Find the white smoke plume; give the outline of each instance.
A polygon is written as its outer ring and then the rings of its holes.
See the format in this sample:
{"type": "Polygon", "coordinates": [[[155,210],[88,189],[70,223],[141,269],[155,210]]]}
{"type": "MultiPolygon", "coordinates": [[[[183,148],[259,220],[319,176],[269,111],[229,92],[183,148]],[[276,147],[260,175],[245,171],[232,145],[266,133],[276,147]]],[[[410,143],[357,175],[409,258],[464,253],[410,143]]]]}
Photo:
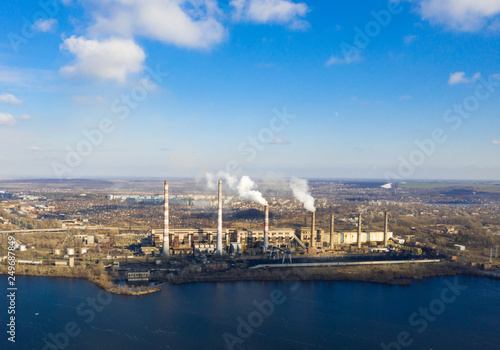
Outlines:
{"type": "Polygon", "coordinates": [[[292,190],[295,198],[304,204],[305,209],[312,212],[316,211],[314,204],[314,199],[310,193],[307,180],[294,177],[290,178],[290,187],[292,190]]]}
{"type": "Polygon", "coordinates": [[[237,186],[238,182],[237,178],[228,173],[223,171],[219,171],[217,174],[217,178],[225,180],[230,189],[237,190],[237,186]]]}
{"type": "Polygon", "coordinates": [[[207,187],[210,189],[215,189],[216,187],[216,183],[214,177],[215,176],[211,173],[207,172],[205,175],[207,183],[207,187]]]}
{"type": "Polygon", "coordinates": [[[243,176],[240,181],[237,187],[237,190],[241,198],[248,199],[254,202],[264,205],[268,204],[259,191],[253,190],[257,185],[247,176],[243,176]]]}
{"type": "Polygon", "coordinates": [[[215,189],[216,184],[216,180],[220,179],[224,180],[228,187],[234,191],[238,192],[240,198],[247,199],[252,201],[263,205],[267,205],[267,201],[265,200],[260,192],[254,189],[257,185],[247,176],[243,176],[238,182],[238,179],[227,172],[219,171],[215,177],[212,173],[206,173],[207,185],[210,189],[215,189]]]}

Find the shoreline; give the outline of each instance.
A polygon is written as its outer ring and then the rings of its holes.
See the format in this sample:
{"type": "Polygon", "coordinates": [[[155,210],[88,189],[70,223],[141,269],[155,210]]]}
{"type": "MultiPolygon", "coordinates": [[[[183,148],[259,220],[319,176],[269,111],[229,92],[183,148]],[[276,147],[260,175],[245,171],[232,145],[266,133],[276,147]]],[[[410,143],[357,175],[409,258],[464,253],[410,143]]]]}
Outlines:
{"type": "MultiPolygon", "coordinates": [[[[416,266],[410,265],[389,266],[385,265],[368,266],[316,267],[300,267],[276,269],[260,269],[256,270],[242,269],[236,269],[224,271],[185,273],[175,276],[170,276],[156,279],[161,283],[179,284],[225,282],[249,282],[253,281],[272,282],[313,281],[343,281],[373,283],[392,285],[411,285],[412,281],[441,276],[448,276],[465,275],[500,279],[500,275],[470,267],[450,262],[443,262],[416,266]]],[[[45,277],[57,277],[86,279],[100,288],[115,294],[135,296],[143,295],[161,291],[161,286],[133,289],[129,287],[121,287],[113,281],[87,276],[76,276],[68,271],[62,271],[60,267],[55,270],[42,273],[36,273],[28,268],[18,275],[45,277]]],[[[3,270],[0,274],[6,274],[3,270]]]]}

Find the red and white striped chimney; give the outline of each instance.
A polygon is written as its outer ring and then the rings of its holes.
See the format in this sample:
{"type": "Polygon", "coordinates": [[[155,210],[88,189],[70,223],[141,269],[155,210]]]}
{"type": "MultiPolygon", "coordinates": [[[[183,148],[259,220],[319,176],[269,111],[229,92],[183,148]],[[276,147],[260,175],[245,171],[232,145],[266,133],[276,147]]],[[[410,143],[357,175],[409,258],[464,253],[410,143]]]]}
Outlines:
{"type": "Polygon", "coordinates": [[[357,247],[360,248],[361,248],[361,244],[362,228],[362,216],[360,212],[358,215],[358,223],[357,240],[357,247]]]}
{"type": "Polygon", "coordinates": [[[269,206],[267,205],[265,205],[265,209],[264,228],[264,251],[267,251],[268,247],[268,243],[269,239],[268,237],[269,231],[269,206]]]}
{"type": "Polygon", "coordinates": [[[388,213],[389,212],[385,211],[384,216],[384,246],[387,246],[388,238],[388,213]]]}
{"type": "Polygon", "coordinates": [[[314,211],[312,212],[311,229],[311,248],[314,249],[316,248],[316,236],[317,234],[315,226],[315,220],[316,216],[314,211]]]}
{"type": "Polygon", "coordinates": [[[218,212],[217,233],[217,237],[216,254],[218,255],[222,255],[222,181],[219,180],[218,185],[218,212]]]}
{"type": "Polygon", "coordinates": [[[169,207],[168,198],[169,200],[168,191],[168,181],[164,181],[164,216],[163,237],[163,254],[167,256],[171,255],[170,254],[169,249],[169,207]]]}

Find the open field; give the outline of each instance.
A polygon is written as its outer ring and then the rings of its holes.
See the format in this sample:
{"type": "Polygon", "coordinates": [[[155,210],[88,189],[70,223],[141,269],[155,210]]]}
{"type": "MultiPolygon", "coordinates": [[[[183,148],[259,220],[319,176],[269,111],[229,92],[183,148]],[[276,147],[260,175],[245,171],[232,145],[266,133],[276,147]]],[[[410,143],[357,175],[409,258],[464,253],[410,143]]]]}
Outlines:
{"type": "Polygon", "coordinates": [[[398,183],[399,188],[412,189],[451,189],[455,188],[460,189],[467,189],[475,191],[485,192],[490,193],[500,193],[500,182],[430,182],[404,182],[398,183]]]}

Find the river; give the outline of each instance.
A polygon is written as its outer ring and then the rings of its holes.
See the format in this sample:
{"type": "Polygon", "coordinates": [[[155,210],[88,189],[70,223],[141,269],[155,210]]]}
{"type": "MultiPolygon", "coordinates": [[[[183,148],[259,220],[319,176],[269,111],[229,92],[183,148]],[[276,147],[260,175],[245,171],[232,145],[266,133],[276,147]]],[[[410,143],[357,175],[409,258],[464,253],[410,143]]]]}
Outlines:
{"type": "MultiPolygon", "coordinates": [[[[202,283],[178,285],[164,285],[161,292],[142,296],[111,295],[85,280],[57,278],[18,276],[16,300],[16,343],[1,349],[229,349],[385,349],[500,349],[500,281],[486,278],[465,276],[431,278],[414,282],[409,286],[396,286],[357,282],[258,282],[202,283]]],[[[8,303],[5,296],[2,301],[2,323],[6,329],[8,303]]],[[[7,344],[7,335],[4,330],[2,344],[7,344]]]]}

